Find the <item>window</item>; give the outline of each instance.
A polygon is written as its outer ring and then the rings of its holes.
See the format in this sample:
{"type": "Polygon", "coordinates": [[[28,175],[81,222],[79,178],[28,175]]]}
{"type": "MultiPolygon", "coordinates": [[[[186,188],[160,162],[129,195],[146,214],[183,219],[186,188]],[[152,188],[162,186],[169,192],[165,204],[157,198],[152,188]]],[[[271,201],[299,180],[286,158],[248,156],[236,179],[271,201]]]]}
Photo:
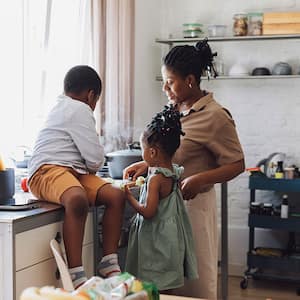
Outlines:
{"type": "Polygon", "coordinates": [[[48,112],[55,102],[57,96],[63,92],[63,78],[68,69],[75,65],[86,64],[93,66],[92,58],[93,54],[91,23],[91,0],[10,0],[0,5],[0,32],[2,39],[0,54],[0,63],[1,67],[0,74],[1,90],[0,113],[0,152],[12,149],[18,145],[26,145],[32,148],[37,132],[41,127],[48,112]]]}

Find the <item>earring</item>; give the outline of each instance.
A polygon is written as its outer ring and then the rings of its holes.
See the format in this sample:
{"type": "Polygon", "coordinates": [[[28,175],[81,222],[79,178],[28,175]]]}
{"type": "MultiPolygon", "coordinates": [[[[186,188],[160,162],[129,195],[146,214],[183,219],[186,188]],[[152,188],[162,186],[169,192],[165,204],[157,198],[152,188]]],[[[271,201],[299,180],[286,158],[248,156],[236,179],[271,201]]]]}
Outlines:
{"type": "Polygon", "coordinates": [[[192,84],[190,82],[189,87],[190,88],[192,88],[192,84]]]}

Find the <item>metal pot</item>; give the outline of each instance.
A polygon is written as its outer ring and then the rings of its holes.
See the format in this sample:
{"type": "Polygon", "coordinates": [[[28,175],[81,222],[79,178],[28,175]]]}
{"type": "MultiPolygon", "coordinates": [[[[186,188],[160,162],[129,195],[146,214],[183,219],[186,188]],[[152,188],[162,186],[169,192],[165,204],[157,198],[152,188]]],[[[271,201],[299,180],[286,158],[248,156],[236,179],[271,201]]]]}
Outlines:
{"type": "Polygon", "coordinates": [[[106,160],[108,167],[109,171],[109,175],[114,179],[122,179],[123,175],[123,170],[128,166],[131,164],[142,160],[142,153],[138,143],[137,142],[132,144],[128,145],[128,149],[121,150],[109,153],[106,154],[106,160]]]}

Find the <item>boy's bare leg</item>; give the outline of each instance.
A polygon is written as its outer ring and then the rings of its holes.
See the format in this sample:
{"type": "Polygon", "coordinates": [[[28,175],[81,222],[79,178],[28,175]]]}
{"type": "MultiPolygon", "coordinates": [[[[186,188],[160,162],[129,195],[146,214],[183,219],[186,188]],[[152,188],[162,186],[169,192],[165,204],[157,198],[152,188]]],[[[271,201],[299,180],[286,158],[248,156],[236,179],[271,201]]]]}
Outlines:
{"type": "Polygon", "coordinates": [[[85,225],[88,212],[89,204],[86,193],[83,188],[77,187],[71,187],[63,193],[60,200],[65,209],[65,213],[63,227],[63,235],[66,252],[68,263],[69,268],[77,267],[78,266],[82,266],[82,248],[84,233],[85,225]]]}
{"type": "Polygon", "coordinates": [[[120,236],[124,210],[125,204],[125,196],[124,192],[110,184],[106,184],[98,190],[96,205],[104,205],[105,207],[102,224],[103,224],[103,256],[113,253],[116,253],[118,248],[118,244],[120,236]]]}

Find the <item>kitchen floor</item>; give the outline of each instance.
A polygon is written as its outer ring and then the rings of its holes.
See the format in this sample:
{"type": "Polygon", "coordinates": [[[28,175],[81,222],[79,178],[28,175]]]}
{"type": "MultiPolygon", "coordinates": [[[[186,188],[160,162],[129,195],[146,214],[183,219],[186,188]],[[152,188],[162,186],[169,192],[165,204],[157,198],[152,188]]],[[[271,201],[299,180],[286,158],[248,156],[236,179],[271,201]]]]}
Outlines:
{"type": "MultiPolygon", "coordinates": [[[[248,285],[247,289],[240,289],[240,282],[243,277],[238,277],[230,276],[228,284],[228,300],[264,300],[268,299],[277,300],[300,300],[300,296],[297,296],[296,291],[300,286],[293,283],[287,283],[275,281],[259,280],[255,280],[249,279],[248,285]]],[[[222,300],[221,299],[221,291],[219,287],[219,295],[218,299],[222,300]]]]}

